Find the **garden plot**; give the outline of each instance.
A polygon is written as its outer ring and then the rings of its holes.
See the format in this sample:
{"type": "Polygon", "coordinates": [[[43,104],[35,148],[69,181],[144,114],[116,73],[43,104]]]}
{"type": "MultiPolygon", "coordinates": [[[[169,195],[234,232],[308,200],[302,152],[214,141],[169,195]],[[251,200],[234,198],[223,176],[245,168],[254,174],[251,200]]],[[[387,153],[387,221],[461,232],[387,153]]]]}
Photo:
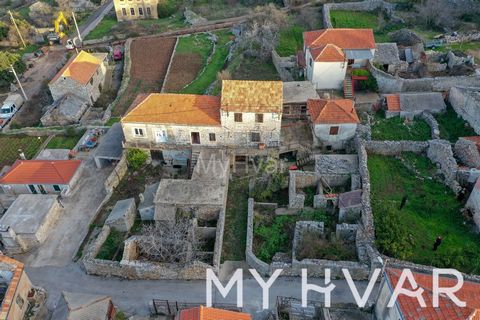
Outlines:
{"type": "Polygon", "coordinates": [[[453,193],[440,181],[440,177],[436,177],[436,167],[424,156],[409,153],[405,153],[398,157],[394,157],[370,154],[368,158],[368,165],[371,181],[371,195],[376,233],[376,244],[381,253],[396,258],[426,265],[431,265],[442,268],[453,268],[468,273],[480,274],[480,235],[474,231],[474,224],[466,217],[461,214],[462,203],[458,201],[453,193]],[[440,236],[444,239],[437,251],[433,250],[434,241],[440,236]]]}
{"type": "Polygon", "coordinates": [[[130,49],[130,57],[125,58],[131,60],[130,78],[128,86],[116,104],[112,113],[115,116],[122,116],[130,106],[139,93],[143,93],[160,92],[165,78],[172,53],[177,39],[173,38],[156,37],[156,38],[141,39],[136,39],[132,41],[130,49]]]}
{"type": "Polygon", "coordinates": [[[471,126],[459,116],[451,106],[450,104],[447,104],[447,109],[445,113],[434,115],[439,125],[440,135],[442,139],[448,140],[453,143],[454,143],[461,137],[475,136],[477,135],[471,126]]]}
{"type": "Polygon", "coordinates": [[[373,120],[371,124],[371,128],[372,140],[379,140],[398,141],[402,140],[419,141],[431,140],[431,128],[424,120],[416,118],[412,120],[404,119],[398,116],[386,119],[382,112],[378,112],[373,116],[373,120]]]}
{"type": "Polygon", "coordinates": [[[47,138],[46,136],[34,137],[36,136],[13,135],[0,135],[0,169],[7,165],[11,165],[19,158],[19,150],[21,150],[25,155],[27,159],[32,159],[38,152],[43,143],[47,138]]]}

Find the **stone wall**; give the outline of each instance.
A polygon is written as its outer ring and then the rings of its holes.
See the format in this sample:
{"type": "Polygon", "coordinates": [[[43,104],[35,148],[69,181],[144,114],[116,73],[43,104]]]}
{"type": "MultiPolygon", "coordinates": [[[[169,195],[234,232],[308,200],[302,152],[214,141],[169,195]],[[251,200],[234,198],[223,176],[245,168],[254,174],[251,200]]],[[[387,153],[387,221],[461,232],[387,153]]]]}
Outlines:
{"type": "Polygon", "coordinates": [[[114,188],[119,184],[121,180],[125,175],[127,171],[128,167],[128,165],[125,151],[122,155],[122,157],[113,170],[104,182],[105,188],[108,194],[112,193],[114,188]]]}
{"type": "Polygon", "coordinates": [[[380,0],[366,0],[359,2],[353,2],[325,3],[323,6],[322,16],[324,28],[333,28],[330,16],[330,10],[338,10],[361,11],[373,11],[377,9],[381,9],[383,10],[394,19],[400,19],[393,16],[393,10],[396,5],[380,0]]]}
{"type": "Polygon", "coordinates": [[[434,116],[431,113],[423,111],[418,117],[423,120],[430,126],[431,130],[431,135],[432,139],[440,139],[440,131],[438,123],[434,116]]]}
{"type": "Polygon", "coordinates": [[[300,189],[311,186],[316,186],[320,181],[320,175],[314,172],[293,171],[289,171],[289,208],[296,208],[300,209],[304,207],[305,195],[297,193],[297,189],[300,189]]]}
{"type": "Polygon", "coordinates": [[[248,202],[248,211],[247,228],[246,249],[245,253],[246,257],[246,261],[249,266],[255,269],[264,276],[268,276],[270,273],[270,265],[257,258],[253,251],[253,237],[254,215],[254,199],[249,197],[248,202]]]}
{"type": "Polygon", "coordinates": [[[413,92],[429,92],[434,91],[438,92],[447,91],[456,86],[476,87],[480,87],[480,77],[474,75],[470,76],[452,76],[429,78],[405,79],[393,76],[378,69],[369,63],[368,68],[377,81],[379,92],[384,93],[413,92]]]}
{"type": "Polygon", "coordinates": [[[462,138],[461,138],[455,143],[454,150],[455,155],[463,165],[473,168],[480,168],[480,153],[478,148],[475,142],[462,138]]]}
{"type": "Polygon", "coordinates": [[[427,150],[427,155],[430,160],[438,166],[439,171],[444,177],[444,182],[455,194],[459,194],[462,188],[461,187],[456,179],[457,175],[458,166],[454,157],[451,145],[448,141],[444,140],[429,140],[429,146],[427,150]]]}
{"type": "Polygon", "coordinates": [[[478,107],[480,104],[480,84],[476,84],[471,87],[452,87],[449,93],[449,101],[456,112],[460,116],[466,121],[467,121],[477,134],[480,134],[480,108],[478,107]]]}
{"type": "Polygon", "coordinates": [[[426,151],[430,144],[426,141],[365,141],[364,146],[367,152],[370,153],[393,156],[398,155],[404,152],[423,153],[426,151]]]}
{"type": "Polygon", "coordinates": [[[280,57],[276,51],[272,49],[272,61],[282,81],[286,82],[293,81],[294,81],[294,79],[290,70],[296,67],[296,61],[294,57],[280,57]]]}

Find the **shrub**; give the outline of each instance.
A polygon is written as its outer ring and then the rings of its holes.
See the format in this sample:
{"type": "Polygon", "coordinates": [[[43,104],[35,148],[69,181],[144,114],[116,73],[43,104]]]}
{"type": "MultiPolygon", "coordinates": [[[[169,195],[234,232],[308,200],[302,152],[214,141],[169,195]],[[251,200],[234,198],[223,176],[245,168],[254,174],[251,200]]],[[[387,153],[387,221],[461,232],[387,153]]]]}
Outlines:
{"type": "Polygon", "coordinates": [[[127,153],[127,162],[129,167],[133,170],[137,170],[141,168],[146,162],[148,158],[148,154],[142,150],[138,149],[129,149],[127,153]]]}
{"type": "Polygon", "coordinates": [[[21,59],[21,55],[7,51],[0,51],[0,86],[6,86],[10,84],[14,80],[14,76],[9,65],[13,65],[17,73],[19,74],[23,73],[26,69],[25,63],[21,59]]]}
{"type": "Polygon", "coordinates": [[[170,16],[174,14],[177,9],[176,4],[174,0],[162,0],[158,3],[157,7],[158,17],[161,18],[165,18],[170,16]]]}

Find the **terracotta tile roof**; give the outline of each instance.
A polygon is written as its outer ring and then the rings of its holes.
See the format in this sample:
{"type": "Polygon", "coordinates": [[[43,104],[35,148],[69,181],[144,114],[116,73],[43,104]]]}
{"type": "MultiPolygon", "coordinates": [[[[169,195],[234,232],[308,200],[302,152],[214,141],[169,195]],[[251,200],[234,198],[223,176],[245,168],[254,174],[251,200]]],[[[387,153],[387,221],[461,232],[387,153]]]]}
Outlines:
{"type": "Polygon", "coordinates": [[[17,160],[6,174],[0,178],[0,184],[56,184],[63,185],[68,184],[78,169],[81,163],[81,160],[17,160]]]}
{"type": "Polygon", "coordinates": [[[180,313],[179,320],[250,320],[253,318],[249,314],[231,311],[220,309],[212,308],[208,308],[203,306],[199,306],[201,307],[183,310],[180,313]]]}
{"type": "Polygon", "coordinates": [[[372,29],[355,29],[340,28],[336,29],[325,29],[313,31],[308,31],[303,33],[305,47],[312,47],[323,46],[329,44],[333,44],[342,49],[375,49],[376,46],[372,29]]]}
{"type": "Polygon", "coordinates": [[[308,99],[307,104],[308,110],[311,117],[312,122],[316,124],[330,124],[353,123],[360,123],[358,116],[354,107],[354,103],[352,100],[348,99],[326,100],[322,99],[308,99]]]}
{"type": "Polygon", "coordinates": [[[386,97],[387,107],[388,111],[397,112],[399,112],[401,108],[400,107],[400,95],[398,94],[393,94],[391,95],[386,95],[386,97]]]}
{"type": "Polygon", "coordinates": [[[133,103],[134,107],[122,118],[122,123],[155,123],[168,124],[191,125],[220,126],[220,98],[215,96],[198,95],[188,94],[160,94],[154,93],[152,94],[139,96],[133,103]]]}
{"type": "Polygon", "coordinates": [[[223,110],[243,112],[262,113],[281,113],[283,106],[283,83],[280,81],[257,81],[235,80],[223,80],[222,84],[221,105],[223,110]]]}
{"type": "MultiPolygon", "coordinates": [[[[433,278],[431,274],[422,274],[413,272],[413,275],[418,285],[424,289],[423,297],[427,306],[426,308],[420,307],[416,298],[409,297],[404,295],[400,295],[397,300],[400,309],[405,320],[435,320],[439,319],[452,320],[480,320],[480,283],[476,283],[465,281],[463,287],[454,294],[461,300],[466,302],[466,308],[457,307],[447,296],[440,295],[438,308],[433,308],[432,280],[433,278]]],[[[402,270],[394,269],[387,269],[386,272],[391,285],[395,287],[398,282],[402,270]]],[[[453,287],[456,283],[455,279],[444,277],[440,277],[440,286],[445,287],[453,287]]],[[[403,288],[412,289],[407,281],[403,288]]]]}
{"type": "Polygon", "coordinates": [[[13,274],[2,302],[1,301],[0,315],[0,319],[7,319],[10,310],[10,306],[14,303],[14,299],[17,288],[24,270],[24,264],[18,261],[8,257],[0,253],[0,263],[3,264],[8,265],[12,268],[9,271],[13,272],[13,274]]]}
{"type": "Polygon", "coordinates": [[[341,62],[345,61],[345,56],[341,49],[337,46],[333,44],[327,44],[327,45],[311,48],[310,52],[314,61],[331,62],[341,62]]]}
{"type": "Polygon", "coordinates": [[[88,83],[98,68],[103,62],[97,57],[82,50],[76,55],[71,58],[66,64],[54,77],[50,82],[51,84],[61,77],[69,77],[85,86],[88,83]]]}

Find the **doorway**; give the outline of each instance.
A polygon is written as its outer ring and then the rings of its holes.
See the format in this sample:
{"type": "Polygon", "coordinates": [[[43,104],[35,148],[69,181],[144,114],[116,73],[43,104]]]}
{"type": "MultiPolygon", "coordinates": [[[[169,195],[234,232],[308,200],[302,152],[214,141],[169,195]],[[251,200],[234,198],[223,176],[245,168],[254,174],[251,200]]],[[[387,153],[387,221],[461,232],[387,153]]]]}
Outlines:
{"type": "Polygon", "coordinates": [[[200,144],[200,137],[199,132],[191,132],[191,138],[192,144],[200,144]]]}

